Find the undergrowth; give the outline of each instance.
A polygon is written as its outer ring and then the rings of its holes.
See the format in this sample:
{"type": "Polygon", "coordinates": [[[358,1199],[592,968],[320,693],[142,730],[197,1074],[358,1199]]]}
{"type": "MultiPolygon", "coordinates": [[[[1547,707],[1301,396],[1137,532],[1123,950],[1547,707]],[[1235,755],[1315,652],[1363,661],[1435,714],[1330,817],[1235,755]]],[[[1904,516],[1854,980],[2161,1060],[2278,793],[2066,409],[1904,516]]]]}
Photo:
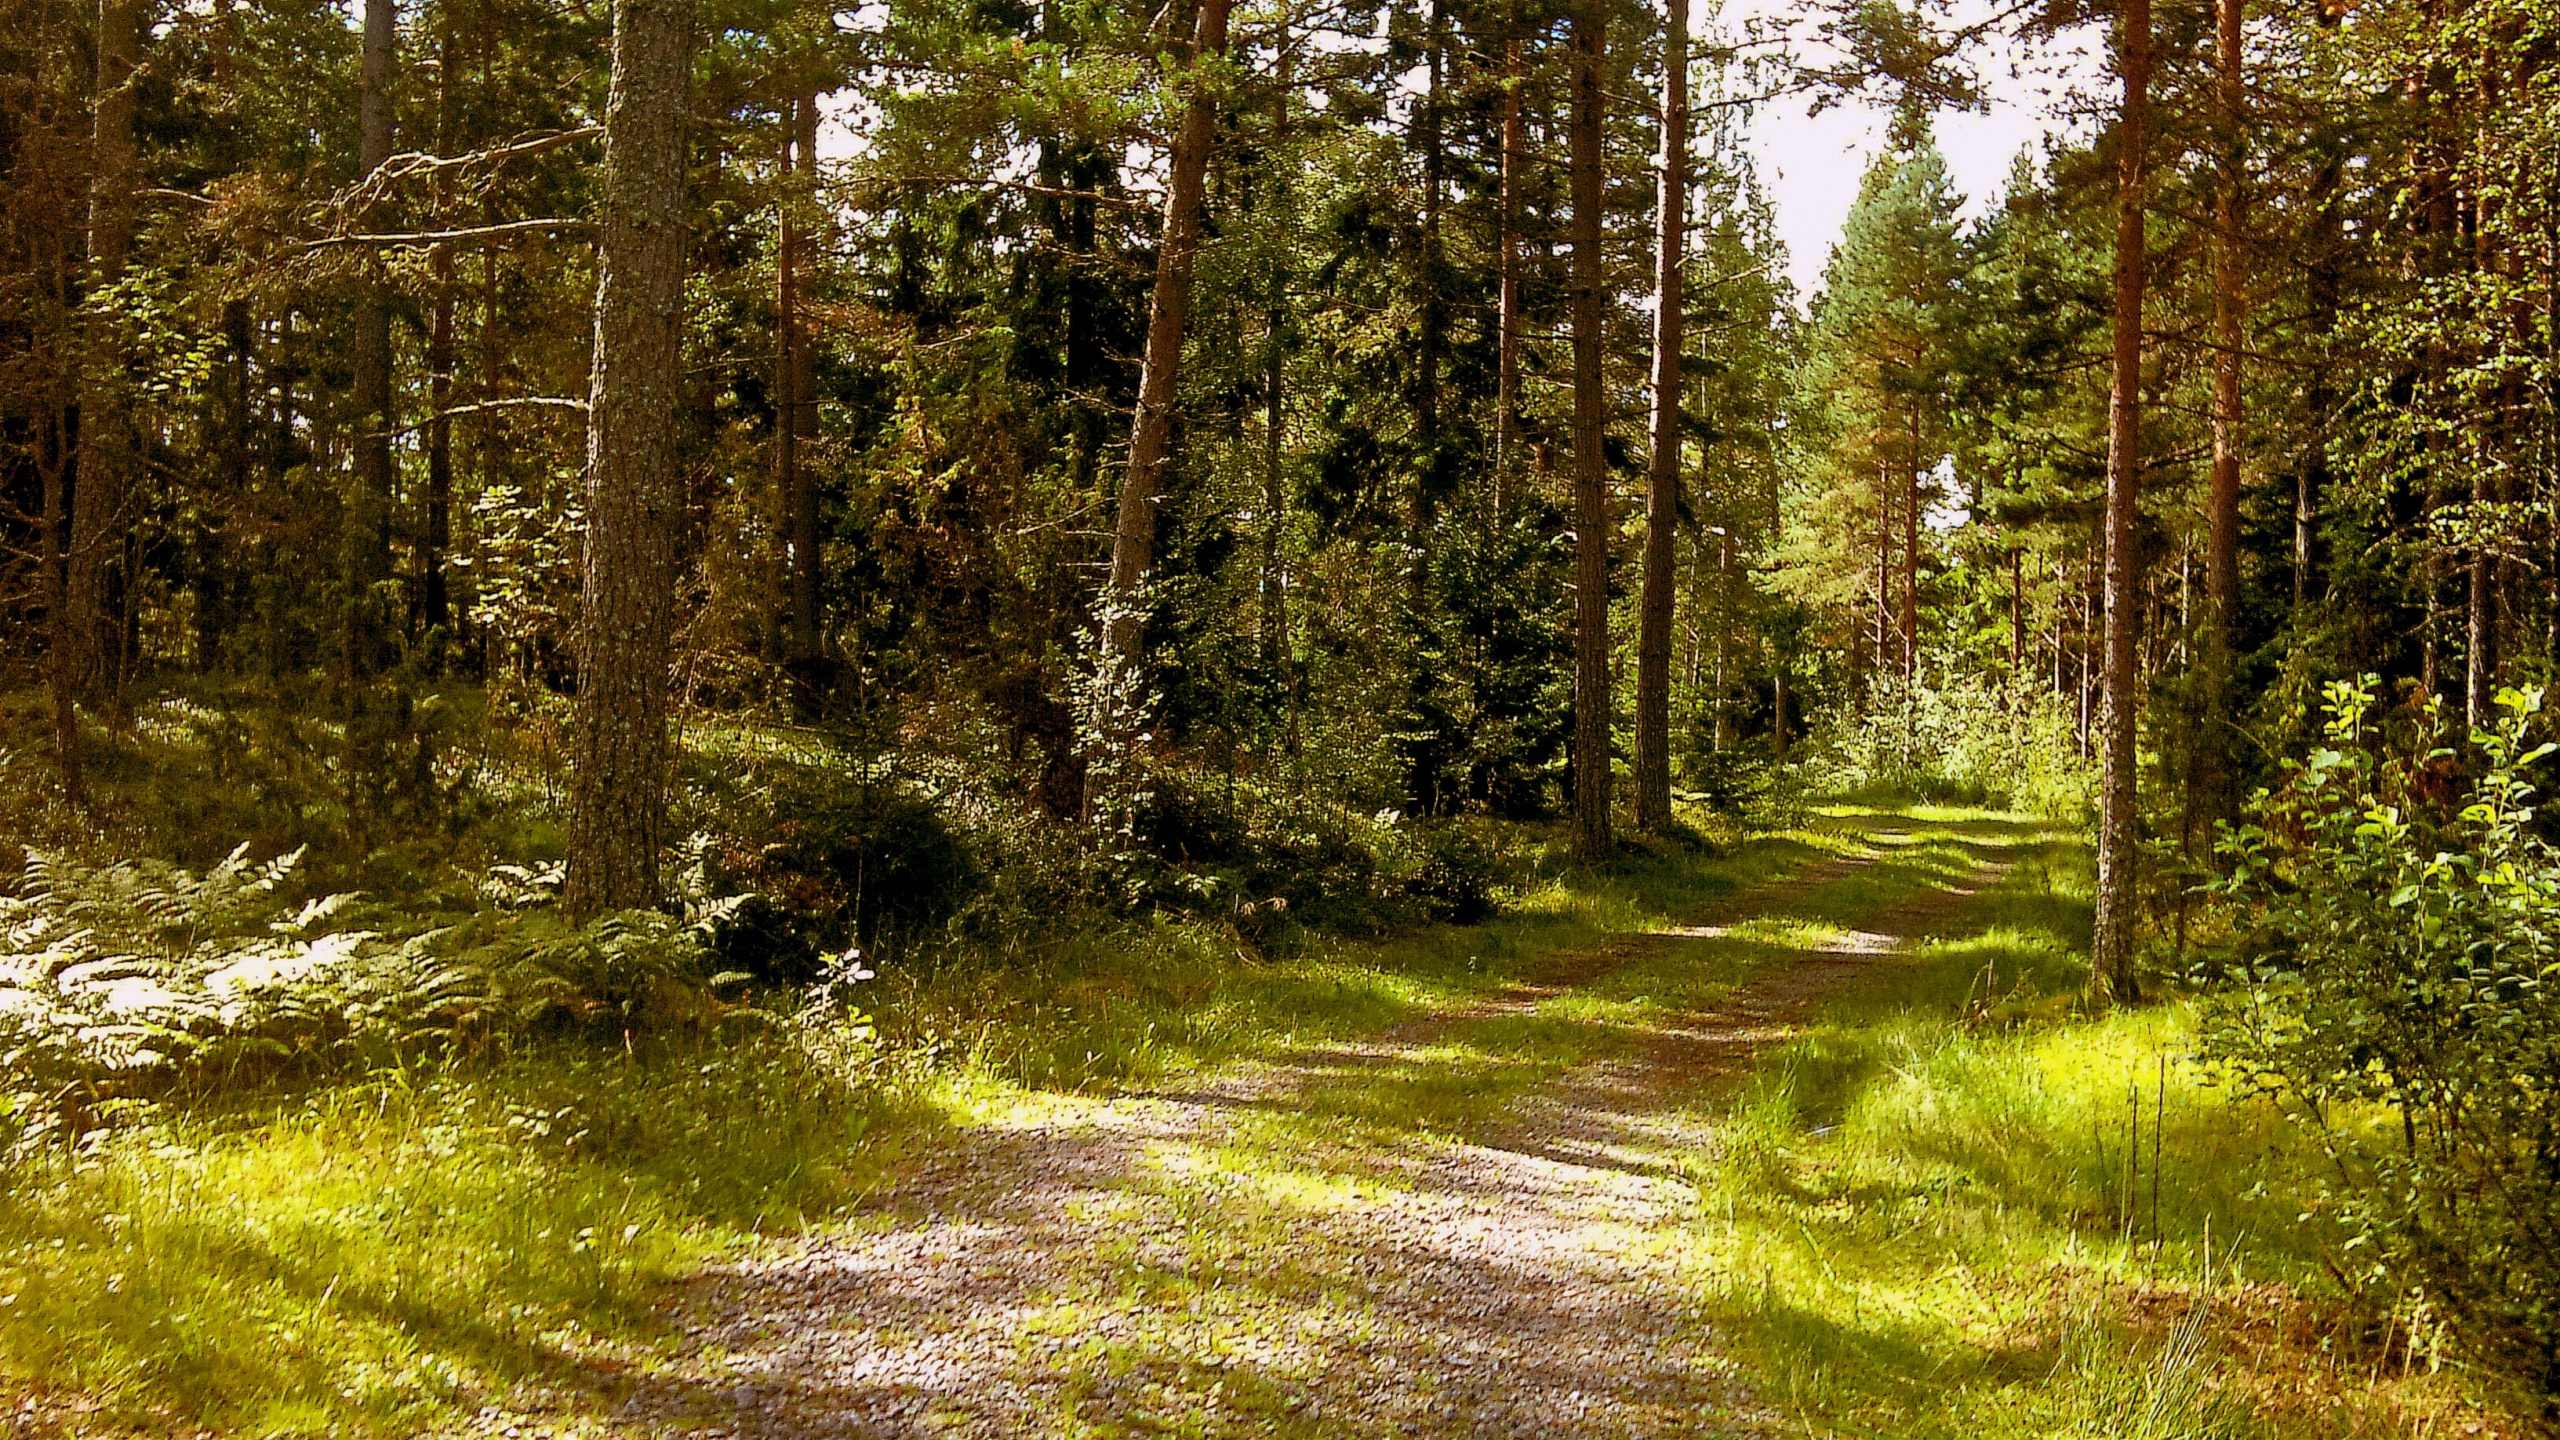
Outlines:
{"type": "Polygon", "coordinates": [[[2221,1089],[2197,1062],[2195,1011],[2186,1000],[2094,1018],[2080,1012],[2089,897],[2085,850],[2057,843],[2038,848],[1933,941],[1821,1008],[1813,1024],[1765,1059],[1730,1101],[1718,1149],[1697,1160],[1700,1217],[1693,1280],[1718,1330],[1812,1434],[1932,1437],[2381,1437],[2427,1433],[2520,1434],[2512,1415],[2481,1405],[2497,1382],[2452,1368],[2424,1323],[2349,1307],[2334,1281],[2350,1238],[2320,1203],[2321,1148],[2270,1105],[2221,1089]]]}

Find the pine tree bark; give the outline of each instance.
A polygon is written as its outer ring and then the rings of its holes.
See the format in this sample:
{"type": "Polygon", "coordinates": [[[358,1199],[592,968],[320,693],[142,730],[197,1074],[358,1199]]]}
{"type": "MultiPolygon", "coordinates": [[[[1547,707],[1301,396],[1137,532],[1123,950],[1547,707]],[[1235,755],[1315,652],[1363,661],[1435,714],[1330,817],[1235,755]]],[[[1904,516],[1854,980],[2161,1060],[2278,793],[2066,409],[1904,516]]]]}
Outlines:
{"type": "MultiPolygon", "coordinates": [[[[456,363],[455,329],[458,279],[451,246],[439,245],[430,258],[432,291],[426,355],[430,413],[425,436],[427,469],[425,533],[421,547],[422,593],[421,623],[431,647],[428,662],[440,674],[452,642],[447,558],[451,543],[452,457],[452,403],[456,363]]],[[[449,7],[440,11],[437,37],[436,140],[439,154],[450,155],[455,151],[453,74],[456,62],[449,7]]],[[[450,170],[439,168],[432,183],[433,211],[440,225],[450,213],[454,199],[450,170]]]]}
{"type": "Polygon", "coordinates": [[[1685,344],[1683,272],[1688,178],[1687,0],[1667,0],[1661,120],[1661,151],[1657,165],[1656,303],[1645,559],[1640,605],[1634,737],[1634,820],[1638,830],[1659,835],[1672,823],[1669,753],[1669,665],[1676,604],[1675,547],[1681,452],[1681,355],[1685,344]]]}
{"type": "Polygon", "coordinates": [[[1919,551],[1921,496],[1920,442],[1916,415],[1909,440],[1910,452],[1904,467],[1899,503],[1902,523],[1901,552],[1901,587],[1896,615],[1897,660],[1901,677],[1907,685],[1917,679],[1917,578],[1919,551]]]}
{"type": "Polygon", "coordinates": [[[688,232],[685,203],[687,82],[692,28],[691,0],[614,0],[611,74],[598,205],[598,275],[586,469],[587,527],[579,631],[580,686],[572,741],[573,777],[565,906],[574,917],[659,903],[658,866],[666,825],[668,671],[675,603],[676,533],[687,494],[677,448],[685,403],[681,359],[688,232]]]}
{"type": "MultiPolygon", "coordinates": [[[[1286,339],[1289,303],[1289,269],[1286,250],[1275,248],[1268,277],[1264,321],[1264,502],[1259,637],[1263,669],[1271,682],[1292,699],[1288,602],[1288,574],[1283,552],[1288,500],[1284,468],[1286,421],[1286,339]]],[[[1275,46],[1280,83],[1274,88],[1271,122],[1272,147],[1277,152],[1290,133],[1289,106],[1292,50],[1285,18],[1275,46]]],[[[1285,214],[1286,196],[1276,170],[1263,202],[1285,214]]]]}
{"type": "Polygon", "coordinates": [[[816,430],[815,383],[802,305],[811,246],[803,216],[803,193],[815,178],[816,95],[804,88],[785,101],[779,234],[776,252],[776,370],[774,383],[773,486],[779,503],[788,609],[788,656],[795,704],[805,715],[815,709],[817,672],[822,660],[820,530],[815,477],[804,453],[816,430]]]}
{"type": "MultiPolygon", "coordinates": [[[[68,490],[69,530],[62,599],[50,641],[61,682],[77,700],[118,716],[124,674],[123,629],[116,611],[125,534],[131,527],[137,451],[121,331],[109,295],[125,276],[133,240],[137,183],[134,78],[139,61],[142,15],[138,0],[101,0],[93,97],[93,138],[85,318],[75,467],[68,490]]],[[[76,750],[76,727],[66,737],[76,750]]]]}
{"type": "MultiPolygon", "coordinates": [[[[384,667],[387,626],[381,589],[391,573],[391,517],[394,485],[392,372],[389,295],[374,261],[368,260],[356,293],[348,353],[353,382],[352,473],[342,538],[343,667],[345,680],[359,683],[384,667]]],[[[396,0],[364,0],[359,101],[359,169],[371,177],[392,155],[388,81],[396,37],[396,0]]]]}
{"type": "Polygon", "coordinates": [[[1427,86],[1421,116],[1424,181],[1424,206],[1415,384],[1416,447],[1419,463],[1410,518],[1417,534],[1433,520],[1442,470],[1441,376],[1446,350],[1447,314],[1442,214],[1445,199],[1444,92],[1447,40],[1446,0],[1431,0],[1428,16],[1427,86]]]}
{"type": "Polygon", "coordinates": [[[2212,395],[2211,438],[2212,447],[2207,570],[2208,621],[2214,642],[2226,650],[2234,640],[2238,602],[2239,505],[2241,485],[2243,298],[2241,294],[2240,243],[2245,204],[2243,161],[2244,112],[2243,41],[2246,0],[2217,0],[2216,92],[2223,136],[2212,273],[2216,351],[2212,395]]]}
{"type": "Polygon", "coordinates": [[[1606,16],[1598,0],[1585,0],[1575,8],[1571,29],[1573,89],[1570,143],[1573,260],[1571,286],[1574,411],[1575,587],[1572,848],[1578,860],[1599,859],[1611,846],[1611,707],[1608,622],[1609,532],[1604,445],[1607,419],[1602,377],[1604,308],[1602,238],[1603,62],[1606,44],[1606,16]]]}
{"type": "Polygon", "coordinates": [[[1525,121],[1520,90],[1524,80],[1517,5],[1510,12],[1504,50],[1504,93],[1500,141],[1497,329],[1498,333],[1495,478],[1497,515],[1507,517],[1514,503],[1520,439],[1519,381],[1522,334],[1522,285],[1520,261],[1520,195],[1522,171],[1526,161],[1525,121]]]}
{"type": "Polygon", "coordinates": [[[2143,462],[2141,420],[2142,326],[2147,274],[2145,216],[2148,168],[2152,25],[2150,0],[2121,0],[2117,61],[2123,89],[2117,125],[2117,225],[2114,260],[2112,385],[2109,408],[2109,450],[2104,518],[2104,643],[2101,728],[2101,791],[2092,992],[2100,1003],[2132,1003],[2140,999],[2134,961],[2139,856],[2136,763],[2140,590],[2135,551],[2138,496],[2143,462]]]}
{"type": "Polygon", "coordinates": [[[1170,444],[1181,351],[1187,324],[1194,267],[1202,233],[1202,199],[1216,120],[1215,102],[1202,68],[1225,47],[1231,0],[1199,0],[1192,39],[1190,91],[1172,156],[1130,452],[1119,496],[1105,633],[1106,662],[1124,674],[1133,673],[1143,657],[1142,591],[1151,571],[1163,466],[1170,444]]]}

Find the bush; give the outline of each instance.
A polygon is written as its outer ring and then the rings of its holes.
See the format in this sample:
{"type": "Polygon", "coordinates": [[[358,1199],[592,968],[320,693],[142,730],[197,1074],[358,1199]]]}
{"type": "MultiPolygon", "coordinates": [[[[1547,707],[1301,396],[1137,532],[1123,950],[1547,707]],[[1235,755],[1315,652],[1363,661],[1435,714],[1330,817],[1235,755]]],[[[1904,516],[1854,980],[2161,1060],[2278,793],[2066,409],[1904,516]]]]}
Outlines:
{"type": "Polygon", "coordinates": [[[2327,744],[2287,768],[2282,788],[2255,796],[2251,821],[2225,839],[2232,873],[2216,887],[2241,909],[2242,938],[2222,960],[2228,976],[2211,1009],[2208,1049],[2240,1087],[2277,1097],[2322,1135],[2337,1163],[2336,1201],[2374,1298],[2419,1301],[2485,1361],[2522,1377],[2560,1404],[2560,1003],[2560,849],[2536,831],[2528,768],[2555,748],[2524,746],[2541,693],[2503,692],[2497,728],[2474,737],[2479,773],[2466,779],[2454,753],[2431,746],[2441,721],[2432,700],[2387,735],[2374,721],[2373,681],[2328,686],[2327,744]]]}
{"type": "Polygon", "coordinates": [[[1809,761],[1821,786],[1836,793],[1966,804],[1991,804],[2061,818],[2078,818],[2092,804],[2094,771],[2075,743],[2072,721],[2060,697],[2041,690],[2013,698],[1982,677],[1949,674],[1938,683],[1881,682],[1863,710],[1811,742],[1809,761]]]}
{"type": "Polygon", "coordinates": [[[724,963],[769,979],[801,981],[811,978],[825,958],[855,945],[873,954],[902,955],[921,936],[951,919],[984,885],[984,870],[976,854],[931,800],[897,780],[852,779],[834,770],[814,769],[787,777],[773,787],[770,814],[752,851],[706,858],[705,893],[732,897],[712,936],[724,963]]]}

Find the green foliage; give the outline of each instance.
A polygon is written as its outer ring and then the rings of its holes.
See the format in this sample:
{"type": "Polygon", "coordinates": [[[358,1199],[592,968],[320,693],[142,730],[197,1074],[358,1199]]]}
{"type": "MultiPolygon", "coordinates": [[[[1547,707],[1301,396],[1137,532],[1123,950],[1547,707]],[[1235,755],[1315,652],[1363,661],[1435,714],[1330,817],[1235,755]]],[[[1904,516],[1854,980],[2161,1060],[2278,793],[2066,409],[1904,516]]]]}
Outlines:
{"type": "Polygon", "coordinates": [[[626,1050],[533,1045],[492,1065],[401,1068],[267,1101],[181,1108],[129,1105],[119,1125],[15,1157],[0,1188],[0,1365],[71,1388],[147,1434],[211,1426],[248,1435],[404,1435],[447,1431],[524,1385],[583,1387],[665,1333],[660,1309],[672,1281],[749,1236],[836,1212],[867,1176],[850,1146],[899,1095],[857,1018],[834,1008],[626,1050]]]}
{"type": "Polygon", "coordinates": [[[912,786],[861,768],[860,775],[814,768],[781,774],[770,784],[755,851],[724,862],[706,856],[706,892],[737,897],[721,917],[713,937],[724,961],[771,979],[807,980],[823,958],[853,947],[894,959],[942,926],[976,896],[985,882],[980,858],[937,806],[912,786]]]}
{"type": "Polygon", "coordinates": [[[96,866],[45,853],[29,854],[15,894],[0,898],[0,1047],[24,1127],[44,1129],[51,1109],[186,1081],[359,1068],[426,1049],[538,1029],[654,1030],[699,1017],[707,975],[703,924],[655,912],[618,912],[572,928],[539,901],[557,884],[556,866],[539,872],[501,866],[475,894],[447,897],[454,910],[394,909],[349,892],[304,897],[293,888],[302,852],[252,862],[245,845],[203,873],[147,859],[96,866]]]}
{"type": "Polygon", "coordinates": [[[1940,680],[1907,685],[1891,679],[1879,684],[1869,704],[1815,737],[1808,766],[1817,771],[1820,785],[1845,795],[1996,805],[2064,820],[2088,814],[2094,781],[2093,766],[2079,755],[2071,719],[2060,698],[2044,691],[2006,692],[1994,682],[1944,669],[1940,680]]]}
{"type": "Polygon", "coordinates": [[[2411,714],[2376,716],[2373,678],[2327,686],[2327,743],[2287,767],[2283,787],[2256,796],[2251,819],[2227,838],[2231,874],[2215,888],[2241,908],[2242,938],[2228,957],[2231,981],[2216,999],[2207,1048],[2242,1086],[2280,1099],[2321,1136],[2337,1165],[2334,1191],[2369,1299],[2429,1308],[2485,1358],[2560,1398],[2560,1061],[2560,851],[2539,826],[2528,770],[2555,747],[2527,744],[2541,692],[2501,692],[2497,724],[2473,737],[2478,769],[2466,775],[2456,753],[2429,744],[2442,724],[2431,700],[2411,714]]]}

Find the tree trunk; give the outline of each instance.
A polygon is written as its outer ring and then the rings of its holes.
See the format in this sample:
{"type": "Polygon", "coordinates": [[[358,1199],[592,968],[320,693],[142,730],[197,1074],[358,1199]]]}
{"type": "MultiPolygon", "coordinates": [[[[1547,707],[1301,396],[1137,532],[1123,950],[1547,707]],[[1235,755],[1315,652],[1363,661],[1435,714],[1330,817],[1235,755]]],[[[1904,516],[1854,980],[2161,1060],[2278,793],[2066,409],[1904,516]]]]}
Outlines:
{"type": "MultiPolygon", "coordinates": [[[[353,383],[352,474],[342,539],[343,678],[352,684],[376,674],[386,662],[386,627],[381,587],[391,578],[390,535],[394,475],[389,296],[376,262],[369,258],[357,288],[349,350],[353,383]]],[[[396,0],[364,0],[359,105],[359,169],[368,177],[391,157],[388,77],[396,37],[396,0]]]]}
{"type": "Polygon", "coordinates": [[[816,708],[815,686],[823,649],[820,627],[821,580],[819,518],[814,479],[802,450],[815,431],[815,388],[801,300],[810,245],[804,221],[804,190],[815,174],[815,94],[804,89],[784,101],[776,272],[776,359],[774,383],[773,475],[787,612],[785,658],[792,675],[793,703],[805,716],[816,708]]]}
{"type": "Polygon", "coordinates": [[[1919,452],[1915,423],[1910,460],[1906,463],[1900,500],[1903,526],[1901,572],[1902,587],[1898,600],[1896,623],[1900,672],[1907,686],[1917,679],[1917,578],[1921,508],[1919,452]]]}
{"type": "Polygon", "coordinates": [[[1497,327],[1498,331],[1495,504],[1497,516],[1507,516],[1513,505],[1520,439],[1519,380],[1522,337],[1522,290],[1519,249],[1521,171],[1526,162],[1525,123],[1520,91],[1523,80],[1522,48],[1516,4],[1510,14],[1504,52],[1504,92],[1500,145],[1497,327]]]}
{"type": "Polygon", "coordinates": [[[1225,47],[1231,0],[1200,0],[1195,18],[1189,97],[1173,151],[1129,456],[1119,498],[1105,632],[1106,663],[1124,674],[1134,672],[1143,655],[1142,591],[1150,575],[1164,461],[1170,444],[1177,382],[1195,262],[1202,232],[1201,205],[1216,119],[1215,103],[1201,66],[1225,47]]]}
{"type": "Polygon", "coordinates": [[[1638,830],[1658,834],[1668,829],[1672,820],[1669,755],[1669,665],[1675,601],[1675,540],[1681,456],[1681,356],[1684,344],[1683,274],[1688,179],[1687,0],[1667,0],[1657,207],[1656,304],[1645,562],[1641,593],[1634,738],[1634,820],[1638,830]]]}
{"type": "MultiPolygon", "coordinates": [[[[1264,672],[1283,695],[1291,695],[1287,574],[1284,545],[1288,498],[1284,472],[1285,434],[1286,329],[1289,305],[1289,268],[1285,248],[1274,247],[1268,281],[1265,317],[1265,354],[1264,515],[1259,637],[1264,672]]],[[[1280,84],[1275,87],[1271,125],[1274,150],[1285,144],[1289,131],[1290,42],[1285,20],[1275,47],[1280,84]]],[[[1286,196],[1276,168],[1264,200],[1277,213],[1285,213],[1286,196]]]]}
{"type": "Polygon", "coordinates": [[[1417,533],[1430,523],[1436,506],[1442,471],[1441,373],[1446,347],[1445,256],[1442,232],[1442,212],[1445,199],[1444,90],[1447,38],[1446,0],[1431,0],[1428,16],[1427,89],[1422,100],[1421,130],[1424,176],[1424,206],[1415,384],[1415,436],[1419,465],[1411,510],[1412,526],[1417,533]]]}
{"type": "Polygon", "coordinates": [[[682,356],[687,244],[685,112],[692,23],[690,0],[614,0],[611,74],[598,209],[598,274],[586,472],[587,532],[583,566],[578,707],[572,740],[574,769],[565,906],[573,916],[657,904],[666,812],[668,667],[675,602],[676,532],[686,499],[678,432],[685,403],[682,356]]]}
{"type": "MultiPolygon", "coordinates": [[[[434,250],[430,264],[433,289],[426,358],[429,375],[429,419],[425,436],[427,465],[426,528],[422,550],[422,627],[428,636],[430,669],[440,674],[452,642],[447,560],[451,536],[452,456],[451,410],[456,362],[455,326],[458,282],[451,246],[441,245],[434,250]]],[[[449,156],[455,152],[453,74],[456,61],[449,10],[439,11],[437,78],[437,150],[449,156]]],[[[439,226],[445,224],[453,203],[451,171],[439,168],[432,183],[433,211],[439,226]]]]}
{"type": "Polygon", "coordinates": [[[1598,859],[1611,845],[1611,708],[1608,623],[1609,533],[1604,445],[1607,416],[1602,374],[1604,309],[1602,238],[1603,61],[1606,42],[1606,14],[1597,0],[1582,0],[1572,19],[1573,95],[1570,146],[1570,188],[1574,215],[1572,287],[1575,495],[1575,680],[1573,696],[1573,853],[1583,861],[1598,859]]]}
{"type": "Polygon", "coordinates": [[[2239,505],[2241,480],[2243,302],[2239,259],[2244,207],[2244,90],[2242,66],[2245,0],[2217,0],[2217,95],[2223,134],[2221,183],[2216,194],[2216,233],[2212,273],[2216,351],[2213,380],[2211,430],[2212,456],[2207,574],[2208,622],[2212,642],[2227,650],[2235,638],[2238,600],[2239,505]]]}
{"type": "MultiPolygon", "coordinates": [[[[815,245],[802,216],[789,237],[793,291],[787,321],[787,344],[791,353],[785,402],[793,463],[786,478],[792,564],[790,574],[793,645],[800,704],[804,711],[814,708],[818,672],[824,664],[826,647],[822,624],[823,557],[816,475],[808,456],[818,432],[815,369],[805,321],[805,297],[815,245]]],[[[797,206],[805,193],[815,193],[818,104],[814,90],[804,90],[792,103],[791,122],[799,180],[790,190],[790,202],[797,206]]]]}
{"type": "Polygon", "coordinates": [[[1783,769],[1788,757],[1789,725],[1788,717],[1789,689],[1786,672],[1782,666],[1773,677],[1773,763],[1783,769]]]}
{"type": "MultiPolygon", "coordinates": [[[[61,602],[50,639],[57,673],[75,698],[118,716],[123,681],[122,628],[114,611],[125,531],[131,523],[136,448],[121,331],[106,296],[124,278],[133,239],[137,178],[133,87],[142,30],[139,0],[101,0],[95,78],[85,323],[75,464],[67,488],[69,534],[61,602]]],[[[76,759],[66,765],[66,774],[77,772],[76,759]]],[[[76,728],[66,737],[76,750],[76,728]]]]}
{"type": "Polygon", "coordinates": [[[2117,225],[2113,294],[2113,354],[2105,515],[2104,636],[2101,789],[2092,988],[2098,1002],[2132,1002],[2140,998],[2134,963],[2138,865],[2136,745],[2138,722],[2139,590],[2135,552],[2138,496],[2143,459],[2140,417],[2143,346],[2142,322],[2147,273],[2145,222],[2152,36],[2150,0],[2122,0],[2118,60],[2123,89],[2117,128],[2117,225]]]}
{"type": "Polygon", "coordinates": [[[57,772],[67,799],[75,805],[87,803],[88,795],[77,721],[78,660],[83,648],[67,601],[72,451],[77,442],[63,432],[64,408],[58,404],[48,405],[47,442],[42,449],[42,590],[48,625],[47,677],[57,772]]]}

